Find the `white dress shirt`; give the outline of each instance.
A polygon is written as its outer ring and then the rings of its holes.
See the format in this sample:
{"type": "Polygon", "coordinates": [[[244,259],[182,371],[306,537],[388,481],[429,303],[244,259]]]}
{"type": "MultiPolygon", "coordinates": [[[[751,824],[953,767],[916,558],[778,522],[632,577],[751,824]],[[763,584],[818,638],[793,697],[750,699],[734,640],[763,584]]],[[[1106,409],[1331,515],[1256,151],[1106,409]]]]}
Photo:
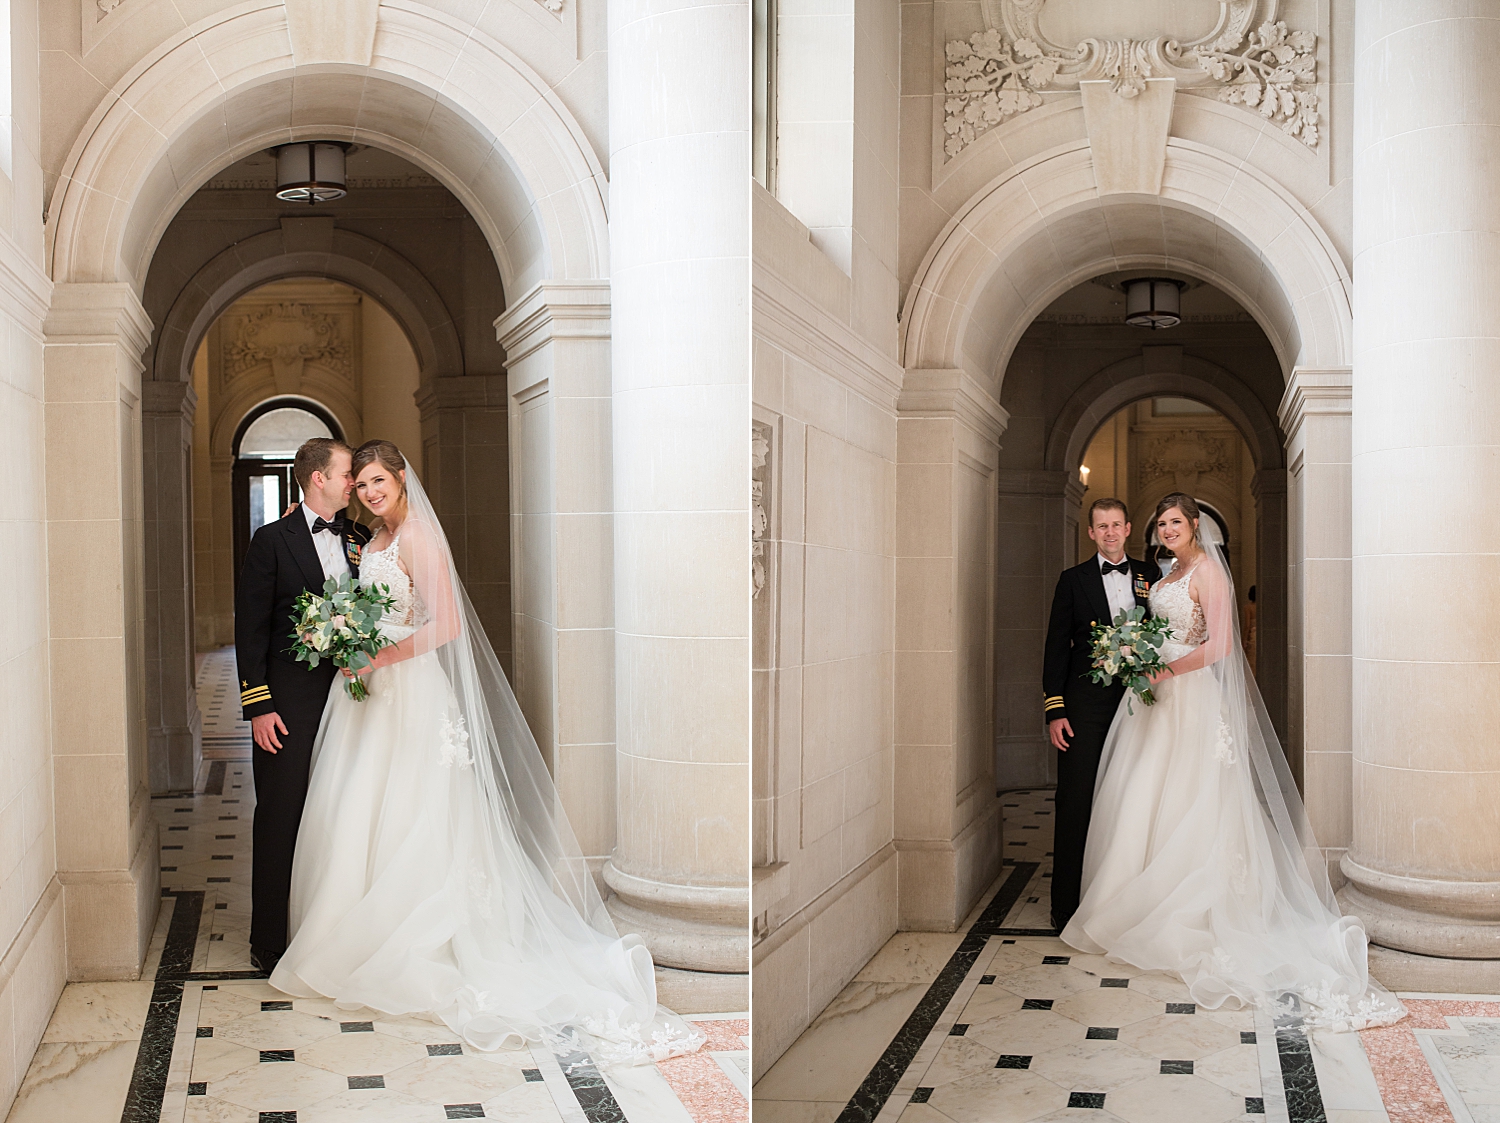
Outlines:
{"type": "MultiPolygon", "coordinates": [[[[312,533],[313,542],[326,578],[338,579],[349,575],[350,571],[345,553],[344,543],[341,536],[325,531],[312,533]]],[[[320,517],[305,501],[301,508],[311,532],[315,519],[320,517]]]]}
{"type": "MultiPolygon", "coordinates": [[[[1122,611],[1128,611],[1136,607],[1136,603],[1132,588],[1132,575],[1128,569],[1124,572],[1102,573],[1102,568],[1106,561],[1102,554],[1096,554],[1096,562],[1101,568],[1101,574],[1111,614],[1111,622],[1122,611]]],[[[1128,567],[1128,558],[1121,559],[1128,567]]]]}

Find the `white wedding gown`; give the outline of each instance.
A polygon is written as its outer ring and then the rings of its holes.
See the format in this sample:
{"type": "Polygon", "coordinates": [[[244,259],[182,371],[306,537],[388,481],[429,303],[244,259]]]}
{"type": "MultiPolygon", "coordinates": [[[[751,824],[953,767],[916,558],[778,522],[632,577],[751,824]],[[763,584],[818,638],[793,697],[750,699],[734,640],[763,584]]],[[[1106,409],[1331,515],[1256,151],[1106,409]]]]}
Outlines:
{"type": "MultiPolygon", "coordinates": [[[[656,1004],[652,957],[638,938],[601,931],[556,892],[510,828],[497,822],[478,778],[470,728],[437,650],[370,672],[368,700],[351,701],[338,678],[333,686],[314,749],[308,795],[297,841],[290,897],[291,944],[271,976],[271,985],[293,996],[330,996],[343,1007],[435,1016],[474,1047],[487,1050],[539,1041],[566,1048],[586,1048],[598,1064],[657,1060],[698,1048],[703,1034],[656,1004]]],[[[386,585],[396,602],[380,627],[393,642],[413,635],[426,617],[425,607],[398,561],[399,540],[361,560],[360,585],[386,585]]]]}
{"type": "MultiPolygon", "coordinates": [[[[1400,1002],[1367,976],[1367,938],[1358,919],[1339,915],[1297,794],[1235,641],[1206,665],[1166,679],[1155,687],[1156,705],[1122,701],[1103,749],[1084,860],[1082,901],[1060,937],[1074,949],[1181,976],[1195,1002],[1207,1008],[1262,1004],[1282,1014],[1300,1015],[1308,1026],[1354,1029],[1394,1022],[1405,1014],[1400,1002]]],[[[1160,582],[1150,591],[1151,612],[1168,619],[1173,630],[1161,653],[1168,664],[1190,653],[1210,637],[1206,615],[1189,594],[1189,576],[1177,582],[1160,582]]],[[[1233,617],[1216,614],[1227,634],[1233,634],[1233,617]]],[[[1214,571],[1233,605],[1227,573],[1214,571]]]]}

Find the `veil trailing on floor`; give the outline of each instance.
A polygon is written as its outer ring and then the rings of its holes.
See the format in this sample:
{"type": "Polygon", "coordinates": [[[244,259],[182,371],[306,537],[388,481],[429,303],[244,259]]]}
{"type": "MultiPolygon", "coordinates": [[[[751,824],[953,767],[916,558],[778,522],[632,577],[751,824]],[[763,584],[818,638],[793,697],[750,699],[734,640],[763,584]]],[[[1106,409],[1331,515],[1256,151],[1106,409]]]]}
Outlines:
{"type": "Polygon", "coordinates": [[[1342,916],[1300,795],[1241,646],[1233,578],[1221,547],[1206,541],[1205,555],[1188,579],[1196,582],[1207,635],[1199,645],[1175,633],[1165,654],[1174,671],[1160,705],[1117,716],[1101,758],[1091,830],[1101,831],[1086,859],[1082,932],[1109,952],[1139,966],[1180,972],[1195,1000],[1211,1009],[1236,998],[1312,1026],[1346,1030],[1393,1023],[1406,1013],[1400,1002],[1368,975],[1366,934],[1358,917],[1342,916]],[[1107,853],[1112,846],[1145,845],[1144,859],[1107,853]],[[1088,883],[1099,878],[1100,894],[1090,908],[1088,883]],[[1190,674],[1206,668],[1211,680],[1190,674]]]}
{"type": "Polygon", "coordinates": [[[443,527],[414,470],[406,471],[407,515],[399,528],[400,554],[426,613],[410,634],[413,660],[433,652],[452,691],[438,721],[436,767],[451,770],[455,784],[476,785],[479,798],[454,799],[453,821],[447,825],[455,870],[432,870],[432,879],[454,878],[465,916],[450,941],[464,985],[454,1007],[437,1013],[469,1041],[491,1049],[516,1036],[588,1050],[599,1063],[647,1062],[698,1048],[704,1035],[656,1004],[653,960],[638,935],[618,935],[568,821],[557,788],[457,572],[443,527]]]}

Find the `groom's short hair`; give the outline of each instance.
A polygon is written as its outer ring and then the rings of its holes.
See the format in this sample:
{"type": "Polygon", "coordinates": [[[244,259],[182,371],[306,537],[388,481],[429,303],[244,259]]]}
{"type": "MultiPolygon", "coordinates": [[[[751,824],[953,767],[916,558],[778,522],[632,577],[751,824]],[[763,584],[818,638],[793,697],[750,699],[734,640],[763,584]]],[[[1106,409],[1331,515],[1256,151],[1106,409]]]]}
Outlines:
{"type": "Polygon", "coordinates": [[[1117,498],[1109,497],[1095,499],[1089,508],[1087,525],[1091,527],[1094,521],[1095,512],[1101,510],[1119,510],[1125,523],[1129,523],[1129,514],[1125,503],[1117,498]]]}
{"type": "Polygon", "coordinates": [[[334,453],[340,451],[352,453],[350,446],[343,441],[333,438],[311,438],[300,446],[295,456],[293,467],[294,476],[300,488],[305,491],[310,487],[312,473],[321,472],[326,475],[334,453]]]}

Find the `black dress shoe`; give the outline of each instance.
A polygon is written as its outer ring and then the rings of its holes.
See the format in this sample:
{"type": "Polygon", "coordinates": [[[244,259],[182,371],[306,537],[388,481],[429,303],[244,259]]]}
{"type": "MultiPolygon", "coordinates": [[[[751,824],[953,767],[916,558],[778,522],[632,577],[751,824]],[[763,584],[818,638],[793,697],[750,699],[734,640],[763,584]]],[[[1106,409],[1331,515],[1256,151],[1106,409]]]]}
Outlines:
{"type": "Polygon", "coordinates": [[[273,953],[261,949],[251,948],[251,964],[255,969],[268,975],[273,972],[283,953],[273,953]]]}

